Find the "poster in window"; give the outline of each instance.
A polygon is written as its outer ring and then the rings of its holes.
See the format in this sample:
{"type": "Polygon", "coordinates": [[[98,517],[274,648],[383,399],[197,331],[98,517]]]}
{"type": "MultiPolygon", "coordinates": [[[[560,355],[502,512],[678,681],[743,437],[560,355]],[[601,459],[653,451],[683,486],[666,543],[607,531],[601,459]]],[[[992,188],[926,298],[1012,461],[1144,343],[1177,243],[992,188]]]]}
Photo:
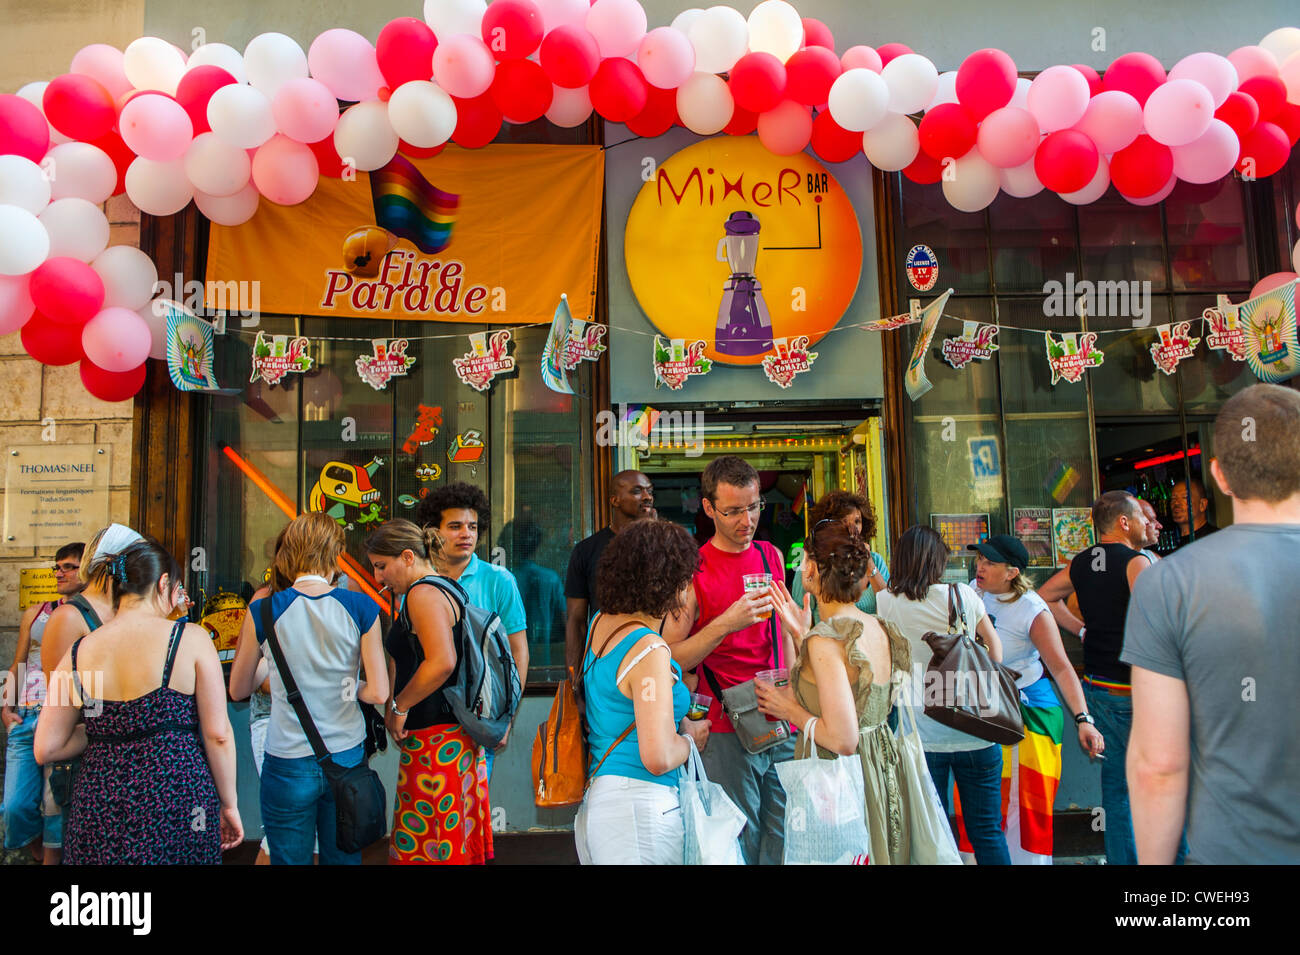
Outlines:
{"type": "Polygon", "coordinates": [[[970,556],[967,550],[968,545],[981,543],[990,536],[990,519],[988,513],[948,514],[931,513],[931,527],[938,532],[950,551],[950,558],[962,558],[970,556]]]}
{"type": "Polygon", "coordinates": [[[1052,537],[1057,567],[1067,566],[1076,554],[1093,545],[1095,541],[1090,508],[1084,507],[1052,508],[1052,537]]]}
{"type": "Polygon", "coordinates": [[[1051,567],[1055,566],[1052,538],[1051,508],[1043,507],[1013,508],[1013,522],[1014,534],[1024,545],[1029,555],[1028,567],[1051,567]]]}

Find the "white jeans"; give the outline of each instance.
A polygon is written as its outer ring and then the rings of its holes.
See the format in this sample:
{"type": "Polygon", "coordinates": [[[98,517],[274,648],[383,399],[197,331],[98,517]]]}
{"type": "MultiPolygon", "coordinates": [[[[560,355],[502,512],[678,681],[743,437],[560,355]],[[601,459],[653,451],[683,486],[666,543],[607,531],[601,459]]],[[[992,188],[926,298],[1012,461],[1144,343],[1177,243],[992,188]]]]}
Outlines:
{"type": "Polygon", "coordinates": [[[677,788],[627,777],[609,775],[596,777],[588,790],[575,820],[575,839],[580,862],[585,865],[681,865],[684,857],[684,832],[677,788]]]}

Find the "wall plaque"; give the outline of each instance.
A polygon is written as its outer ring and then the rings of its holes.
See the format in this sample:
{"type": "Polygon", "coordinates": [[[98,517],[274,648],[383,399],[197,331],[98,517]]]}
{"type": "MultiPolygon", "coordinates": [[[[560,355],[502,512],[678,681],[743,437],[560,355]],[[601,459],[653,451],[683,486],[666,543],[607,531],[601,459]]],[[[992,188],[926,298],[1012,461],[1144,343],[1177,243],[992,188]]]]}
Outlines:
{"type": "Polygon", "coordinates": [[[11,447],[3,457],[6,465],[5,484],[3,542],[8,547],[55,548],[72,541],[87,541],[108,523],[112,447],[93,444],[43,444],[11,447]]]}

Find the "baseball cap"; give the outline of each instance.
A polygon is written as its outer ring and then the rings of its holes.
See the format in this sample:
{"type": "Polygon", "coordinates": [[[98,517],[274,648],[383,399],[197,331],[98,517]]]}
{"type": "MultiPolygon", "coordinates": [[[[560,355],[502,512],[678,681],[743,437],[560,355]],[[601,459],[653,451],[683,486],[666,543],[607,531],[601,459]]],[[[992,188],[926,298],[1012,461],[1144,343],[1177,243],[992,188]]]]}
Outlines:
{"type": "Polygon", "coordinates": [[[1024,544],[1017,538],[1011,535],[1002,534],[993,536],[978,544],[968,545],[968,550],[976,551],[991,561],[999,563],[1006,563],[1023,570],[1027,568],[1029,556],[1024,544]]]}

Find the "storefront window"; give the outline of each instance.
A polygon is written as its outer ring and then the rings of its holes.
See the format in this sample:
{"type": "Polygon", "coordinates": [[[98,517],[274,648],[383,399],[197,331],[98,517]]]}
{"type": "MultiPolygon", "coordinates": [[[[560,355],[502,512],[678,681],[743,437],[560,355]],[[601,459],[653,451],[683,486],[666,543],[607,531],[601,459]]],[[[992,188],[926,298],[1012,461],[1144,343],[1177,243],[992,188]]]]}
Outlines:
{"type": "Polygon", "coordinates": [[[1073,207],[1050,191],[1045,190],[1034,197],[1019,199],[1001,193],[989,208],[990,229],[1000,238],[993,248],[994,282],[999,294],[1012,291],[1041,292],[1045,283],[1075,269],[1077,250],[1073,207]]]}
{"type": "MultiPolygon", "coordinates": [[[[981,213],[962,213],[949,204],[937,186],[922,186],[900,176],[903,217],[903,233],[907,242],[897,250],[902,259],[914,245],[924,245],[937,252],[942,249],[938,279],[937,291],[951,287],[958,292],[987,292],[989,288],[989,251],[985,215],[981,213]]],[[[903,272],[904,262],[898,263],[900,289],[910,288],[903,272]]]]}
{"type": "Polygon", "coordinates": [[[1097,202],[1077,208],[1081,251],[1081,278],[1090,281],[1150,282],[1153,291],[1167,288],[1162,243],[1161,213],[1158,206],[1139,207],[1129,203],[1112,188],[1097,202]]]}
{"type": "Polygon", "coordinates": [[[1248,261],[1244,199],[1241,182],[1232,176],[1201,186],[1180,181],[1165,203],[1172,281],[1175,290],[1204,290],[1216,293],[1249,288],[1251,283],[1248,261]]]}

